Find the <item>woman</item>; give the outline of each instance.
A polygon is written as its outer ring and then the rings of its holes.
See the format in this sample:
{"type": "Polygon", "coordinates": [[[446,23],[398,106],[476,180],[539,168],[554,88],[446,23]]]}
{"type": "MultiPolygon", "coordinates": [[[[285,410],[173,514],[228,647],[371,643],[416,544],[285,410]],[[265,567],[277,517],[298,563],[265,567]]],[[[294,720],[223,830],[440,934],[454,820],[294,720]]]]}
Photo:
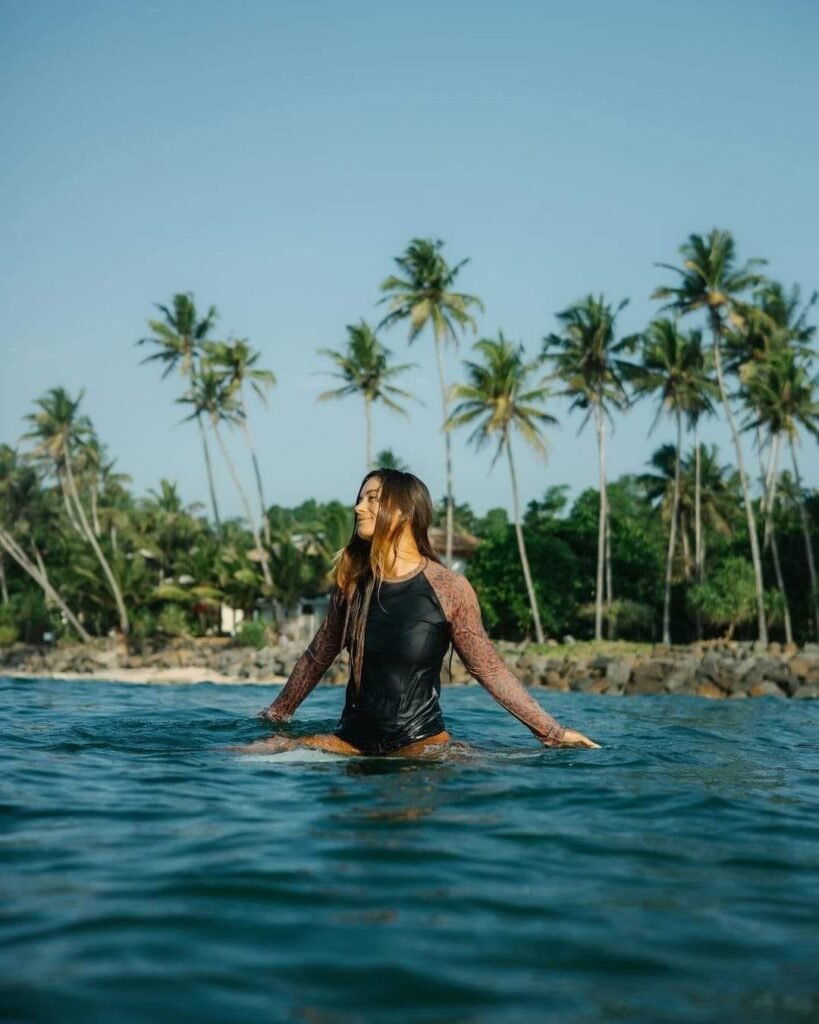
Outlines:
{"type": "Polygon", "coordinates": [[[259,716],[276,723],[288,720],[315,686],[343,647],[350,651],[350,674],[342,717],[335,733],[299,738],[276,737],[241,748],[249,752],[275,752],[301,745],[338,753],[417,756],[445,750],[450,740],[439,705],[441,666],[451,642],[469,672],[546,746],[599,747],[581,733],[563,727],[541,708],[499,658],[483,628],[476,594],[466,578],[447,569],[434,554],[428,536],[433,507],[427,487],[413,474],[380,468],[367,474],[359,490],[355,508],[356,522],[353,536],[338,557],[334,569],[335,586],[324,621],[291,673],[277,699],[259,716]]]}

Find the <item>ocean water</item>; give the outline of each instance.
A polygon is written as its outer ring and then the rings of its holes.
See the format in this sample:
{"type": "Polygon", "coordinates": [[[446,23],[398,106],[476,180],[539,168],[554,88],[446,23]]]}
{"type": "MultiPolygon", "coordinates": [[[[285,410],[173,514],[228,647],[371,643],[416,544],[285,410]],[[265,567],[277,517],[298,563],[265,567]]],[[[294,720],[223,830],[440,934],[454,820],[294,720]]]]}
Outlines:
{"type": "MultiPolygon", "coordinates": [[[[252,716],[275,696],[275,687],[155,686],[4,679],[0,681],[0,1020],[99,1024],[227,1024],[231,1022],[525,1024],[812,1022],[819,1020],[819,702],[762,699],[721,703],[686,697],[612,697],[534,692],[558,719],[589,734],[604,746],[594,751],[544,749],[479,686],[445,689],[442,701],[448,727],[470,750],[433,761],[341,757],[306,751],[266,757],[240,755],[229,748],[270,734],[273,729],[252,716]]],[[[319,686],[286,728],[293,735],[333,728],[344,690],[319,686]]]]}

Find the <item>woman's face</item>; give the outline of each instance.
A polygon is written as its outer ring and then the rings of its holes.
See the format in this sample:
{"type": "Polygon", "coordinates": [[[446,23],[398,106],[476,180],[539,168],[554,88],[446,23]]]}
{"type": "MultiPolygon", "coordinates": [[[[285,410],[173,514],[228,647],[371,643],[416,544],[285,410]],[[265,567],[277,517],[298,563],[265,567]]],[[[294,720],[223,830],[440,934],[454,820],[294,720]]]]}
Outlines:
{"type": "Polygon", "coordinates": [[[356,524],[356,531],[359,538],[366,540],[371,540],[374,534],[376,519],[379,507],[379,499],[381,487],[381,479],[377,477],[371,477],[364,483],[355,506],[356,524]]]}

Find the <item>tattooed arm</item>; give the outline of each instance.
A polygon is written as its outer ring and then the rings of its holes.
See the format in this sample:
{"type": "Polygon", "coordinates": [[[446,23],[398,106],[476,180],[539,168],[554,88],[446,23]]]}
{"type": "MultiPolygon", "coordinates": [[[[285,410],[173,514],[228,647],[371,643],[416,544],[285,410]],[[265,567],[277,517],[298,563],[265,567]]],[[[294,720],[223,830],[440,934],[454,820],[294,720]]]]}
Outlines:
{"type": "Polygon", "coordinates": [[[459,592],[452,608],[451,627],[453,644],[467,669],[507,711],[528,727],[541,742],[548,746],[598,746],[580,733],[564,728],[536,702],[526,689],[502,661],[483,627],[478,601],[473,588],[465,577],[456,577],[459,592]]]}
{"type": "Polygon", "coordinates": [[[345,617],[345,602],[342,591],[336,586],[331,597],[326,616],[312,640],[294,667],[277,698],[268,708],[261,712],[259,717],[278,722],[288,720],[298,707],[314,688],[341,650],[345,617]]]}

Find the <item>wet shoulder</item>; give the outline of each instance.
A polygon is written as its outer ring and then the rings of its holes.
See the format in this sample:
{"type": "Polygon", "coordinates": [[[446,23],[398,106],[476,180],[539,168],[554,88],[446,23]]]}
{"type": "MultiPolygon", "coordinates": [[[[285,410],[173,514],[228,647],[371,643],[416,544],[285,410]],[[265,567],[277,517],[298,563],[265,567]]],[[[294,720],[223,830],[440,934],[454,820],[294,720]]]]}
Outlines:
{"type": "Polygon", "coordinates": [[[446,618],[451,621],[469,599],[472,589],[466,577],[449,569],[441,563],[429,560],[423,571],[424,576],[434,591],[446,618]]]}

